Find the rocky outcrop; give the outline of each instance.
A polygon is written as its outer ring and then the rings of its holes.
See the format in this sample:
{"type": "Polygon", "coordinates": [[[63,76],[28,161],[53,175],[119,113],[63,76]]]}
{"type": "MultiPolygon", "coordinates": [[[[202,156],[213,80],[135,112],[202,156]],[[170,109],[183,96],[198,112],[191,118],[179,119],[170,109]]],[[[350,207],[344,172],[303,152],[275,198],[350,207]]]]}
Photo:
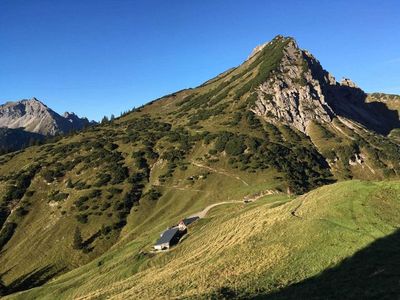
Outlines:
{"type": "MultiPolygon", "coordinates": [[[[390,110],[382,104],[367,103],[365,93],[350,79],[344,78],[339,84],[333,76],[323,69],[319,62],[307,51],[301,50],[293,39],[280,37],[288,42],[283,51],[283,55],[279,65],[262,84],[256,88],[257,98],[254,105],[251,109],[254,113],[273,123],[283,123],[294,127],[307,134],[307,128],[311,121],[316,121],[322,123],[331,122],[334,117],[339,116],[353,120],[368,128],[383,134],[388,134],[392,129],[400,126],[398,112],[390,110]]],[[[252,55],[256,55],[260,50],[256,47],[257,51],[252,55]]]]}
{"type": "Polygon", "coordinates": [[[52,110],[36,98],[33,98],[28,100],[23,100],[15,102],[8,102],[0,106],[0,127],[4,127],[13,129],[18,128],[22,128],[28,132],[38,133],[44,135],[54,135],[60,133],[67,133],[73,130],[79,130],[91,123],[85,118],[82,119],[74,114],[70,114],[68,113],[62,116],[52,110]]]}
{"type": "Polygon", "coordinates": [[[281,122],[293,126],[299,130],[305,132],[310,121],[316,120],[322,122],[331,122],[334,113],[326,101],[325,88],[327,85],[336,84],[336,80],[330,74],[323,71],[318,62],[312,55],[299,49],[295,41],[291,40],[285,48],[282,60],[279,66],[265,82],[257,88],[257,100],[251,111],[273,122],[281,122]]]}
{"type": "Polygon", "coordinates": [[[71,123],[75,131],[86,127],[90,125],[96,124],[97,123],[93,121],[89,121],[86,117],[81,118],[74,113],[72,112],[65,112],[63,115],[63,116],[67,121],[71,123]]]}

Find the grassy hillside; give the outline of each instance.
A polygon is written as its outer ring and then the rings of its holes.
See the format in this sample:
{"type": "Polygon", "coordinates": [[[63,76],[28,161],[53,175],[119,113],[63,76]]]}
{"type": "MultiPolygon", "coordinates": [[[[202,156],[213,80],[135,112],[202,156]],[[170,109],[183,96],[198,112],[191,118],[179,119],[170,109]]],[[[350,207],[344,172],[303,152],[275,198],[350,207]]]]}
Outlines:
{"type": "MultiPolygon", "coordinates": [[[[400,146],[395,139],[377,134],[346,118],[335,118],[332,123],[312,124],[307,135],[288,126],[270,123],[252,113],[249,108],[254,104],[255,88],[276,70],[289,39],[278,37],[241,65],[226,72],[196,88],[185,90],[163,97],[118,118],[42,145],[0,156],[0,278],[6,287],[7,293],[13,293],[41,285],[54,278],[64,278],[67,296],[75,295],[72,287],[78,288],[76,296],[96,291],[92,290],[130,277],[154,264],[159,267],[174,251],[151,259],[146,250],[165,228],[211,204],[223,201],[240,200],[271,190],[280,200],[305,193],[323,185],[346,179],[386,180],[397,178],[400,173],[400,146]]],[[[207,219],[194,227],[208,235],[210,230],[203,226],[217,226],[217,220],[207,219]]],[[[202,286],[200,290],[206,294],[216,289],[202,286]]],[[[249,215],[261,213],[249,206],[249,215]]],[[[236,291],[253,292],[239,285],[236,291]]],[[[246,230],[240,238],[246,240],[250,229],[246,230]]],[[[269,216],[270,210],[259,208],[269,216]]]]}
{"type": "Polygon", "coordinates": [[[34,299],[75,298],[79,299],[118,298],[150,299],[166,297],[191,298],[253,297],[262,294],[266,295],[272,293],[275,298],[296,299],[301,295],[311,298],[334,298],[332,293],[341,298],[390,297],[399,294],[398,285],[393,284],[397,277],[396,268],[400,246],[396,237],[400,222],[399,214],[400,204],[400,182],[373,182],[349,181],[323,187],[288,202],[284,196],[269,196],[247,206],[240,204],[216,208],[211,215],[193,226],[188,237],[170,252],[155,255],[148,253],[149,246],[155,235],[143,236],[107,254],[87,265],[66,274],[42,287],[14,296],[9,299],[34,299]],[[380,243],[386,245],[385,251],[395,256],[382,256],[376,248],[381,249],[380,243]],[[318,288],[318,283],[325,282],[325,286],[335,288],[325,289],[318,288]],[[367,283],[372,281],[377,284],[372,289],[367,283]],[[299,284],[289,288],[290,294],[284,289],[295,283],[299,284]],[[394,243],[384,242],[384,238],[393,239],[394,243]],[[362,275],[365,281],[355,279],[362,275]],[[363,252],[371,254],[367,258],[363,252]],[[366,269],[369,274],[362,274],[366,269]],[[326,282],[328,277],[332,282],[326,282]],[[344,267],[347,272],[341,271],[344,267]]]}

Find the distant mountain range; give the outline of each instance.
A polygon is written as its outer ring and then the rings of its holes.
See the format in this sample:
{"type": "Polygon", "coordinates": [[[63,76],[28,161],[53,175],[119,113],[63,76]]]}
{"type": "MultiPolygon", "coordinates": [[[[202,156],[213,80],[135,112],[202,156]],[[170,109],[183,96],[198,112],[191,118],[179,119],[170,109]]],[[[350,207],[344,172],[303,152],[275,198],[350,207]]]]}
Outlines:
{"type": "Polygon", "coordinates": [[[59,134],[65,134],[74,131],[80,130],[96,122],[90,121],[86,118],[81,118],[73,113],[66,112],[61,116],[36,98],[31,99],[25,99],[14,102],[8,102],[0,106],[0,149],[5,150],[16,150],[28,145],[33,141],[42,140],[47,136],[53,136],[59,134]]]}

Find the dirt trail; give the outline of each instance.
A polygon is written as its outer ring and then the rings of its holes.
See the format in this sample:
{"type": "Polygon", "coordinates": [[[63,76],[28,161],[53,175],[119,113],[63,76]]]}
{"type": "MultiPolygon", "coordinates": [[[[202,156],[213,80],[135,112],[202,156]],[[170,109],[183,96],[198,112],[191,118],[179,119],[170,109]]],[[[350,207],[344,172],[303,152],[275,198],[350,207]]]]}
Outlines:
{"type": "Polygon", "coordinates": [[[191,161],[192,164],[198,167],[203,168],[204,168],[215,173],[221,174],[235,179],[240,181],[247,186],[249,186],[249,184],[241,178],[238,176],[232,174],[224,170],[220,170],[204,165],[197,162],[191,161]]]}
{"type": "Polygon", "coordinates": [[[224,205],[224,204],[239,203],[245,203],[242,201],[237,200],[234,200],[230,201],[225,201],[213,204],[208,206],[204,209],[201,211],[190,216],[190,217],[194,217],[196,216],[200,218],[204,218],[211,209],[217,206],[224,205]]]}
{"type": "MultiPolygon", "coordinates": [[[[243,200],[238,200],[224,201],[212,204],[208,206],[201,211],[190,216],[190,217],[194,217],[197,216],[200,218],[204,218],[211,209],[217,206],[223,205],[225,204],[240,203],[244,204],[244,203],[257,201],[259,199],[267,195],[277,194],[278,192],[277,191],[269,190],[265,190],[255,195],[249,196],[245,196],[243,200]]],[[[274,204],[280,202],[281,201],[275,201],[277,202],[273,202],[270,204],[274,204]]]]}

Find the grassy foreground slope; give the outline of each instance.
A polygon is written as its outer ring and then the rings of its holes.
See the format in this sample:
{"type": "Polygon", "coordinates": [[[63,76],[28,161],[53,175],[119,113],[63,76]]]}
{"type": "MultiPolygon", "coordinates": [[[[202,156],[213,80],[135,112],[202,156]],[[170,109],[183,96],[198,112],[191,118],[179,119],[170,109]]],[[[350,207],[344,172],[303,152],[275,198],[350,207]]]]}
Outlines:
{"type": "Polygon", "coordinates": [[[64,275],[43,286],[12,296],[7,299],[107,299],[111,298],[120,299],[191,298],[272,297],[285,299],[312,298],[390,298],[399,294],[398,275],[400,246],[398,235],[400,224],[400,185],[399,181],[385,182],[346,181],[319,188],[284,204],[270,204],[274,200],[284,201],[283,196],[279,199],[265,198],[248,206],[232,205],[213,211],[210,216],[194,225],[186,239],[170,252],[154,255],[148,254],[143,247],[146,243],[145,238],[126,245],[117,251],[111,251],[95,261],[64,275]]]}

